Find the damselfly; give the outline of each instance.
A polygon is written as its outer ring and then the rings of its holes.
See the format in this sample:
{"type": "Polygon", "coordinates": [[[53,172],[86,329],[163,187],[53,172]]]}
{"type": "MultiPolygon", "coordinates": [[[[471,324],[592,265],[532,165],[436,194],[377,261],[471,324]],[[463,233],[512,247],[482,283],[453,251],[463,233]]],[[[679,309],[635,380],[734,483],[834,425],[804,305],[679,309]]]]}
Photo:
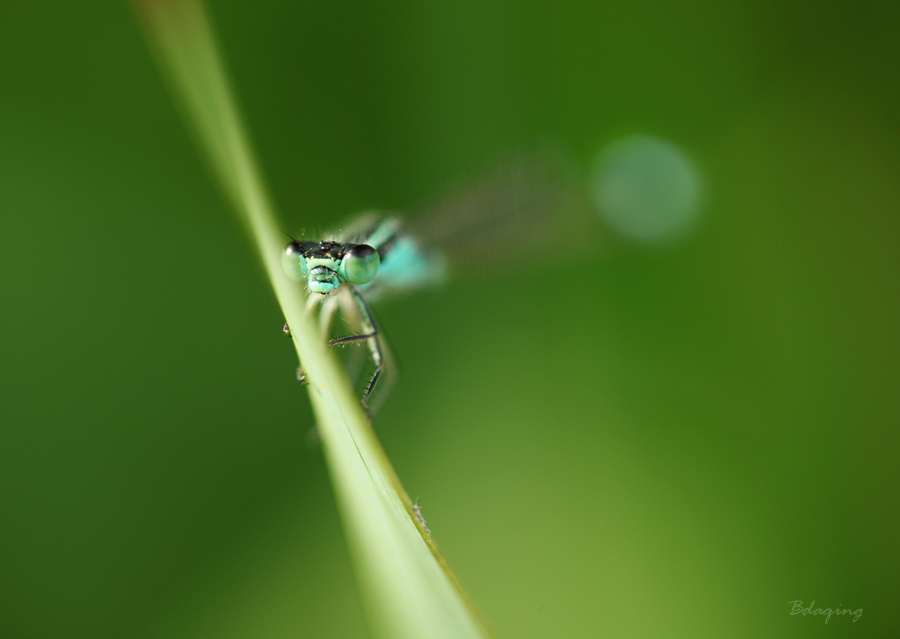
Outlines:
{"type": "MultiPolygon", "coordinates": [[[[524,154],[442,201],[408,223],[393,215],[366,214],[345,230],[321,240],[292,240],[281,257],[284,269],[292,279],[306,284],[312,304],[321,303],[320,324],[331,345],[366,344],[374,365],[374,372],[362,391],[362,404],[373,413],[370,401],[377,386],[389,376],[391,361],[385,341],[368,301],[442,282],[450,272],[464,269],[490,271],[506,265],[522,264],[521,254],[533,262],[563,268],[582,252],[589,251],[596,242],[597,226],[583,204],[578,181],[568,164],[561,161],[558,154],[524,154]],[[358,330],[347,336],[331,337],[331,328],[338,309],[358,330]]],[[[380,392],[379,406],[388,393],[380,392]]]]}

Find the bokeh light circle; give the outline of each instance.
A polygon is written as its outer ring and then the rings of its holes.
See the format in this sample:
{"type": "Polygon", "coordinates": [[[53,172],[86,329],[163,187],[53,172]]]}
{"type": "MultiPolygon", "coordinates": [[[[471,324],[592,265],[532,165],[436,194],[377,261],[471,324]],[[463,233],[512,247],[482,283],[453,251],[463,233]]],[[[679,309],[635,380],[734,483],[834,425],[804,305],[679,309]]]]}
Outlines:
{"type": "Polygon", "coordinates": [[[691,158],[676,145],[663,139],[641,135],[618,140],[603,150],[597,160],[592,178],[593,198],[602,216],[615,231],[631,239],[642,242],[656,243],[681,237],[690,229],[698,211],[701,187],[698,172],[691,158]]]}

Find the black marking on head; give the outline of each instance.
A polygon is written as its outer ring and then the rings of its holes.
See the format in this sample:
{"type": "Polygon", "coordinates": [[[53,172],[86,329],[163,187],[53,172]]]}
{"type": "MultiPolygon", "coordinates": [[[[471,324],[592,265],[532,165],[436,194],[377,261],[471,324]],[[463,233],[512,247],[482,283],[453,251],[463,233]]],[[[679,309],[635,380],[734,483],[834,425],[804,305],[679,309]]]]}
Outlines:
{"type": "MultiPolygon", "coordinates": [[[[351,250],[358,246],[364,246],[364,243],[342,243],[331,241],[323,241],[321,242],[295,242],[296,250],[302,253],[303,257],[307,259],[332,259],[338,261],[342,260],[351,250]]],[[[378,250],[379,258],[383,259],[390,250],[397,235],[392,235],[386,241],[382,243],[378,250]]]]}
{"type": "Polygon", "coordinates": [[[346,244],[330,241],[323,241],[321,242],[305,242],[299,243],[304,258],[311,259],[328,259],[341,260],[349,249],[355,244],[346,244]]]}

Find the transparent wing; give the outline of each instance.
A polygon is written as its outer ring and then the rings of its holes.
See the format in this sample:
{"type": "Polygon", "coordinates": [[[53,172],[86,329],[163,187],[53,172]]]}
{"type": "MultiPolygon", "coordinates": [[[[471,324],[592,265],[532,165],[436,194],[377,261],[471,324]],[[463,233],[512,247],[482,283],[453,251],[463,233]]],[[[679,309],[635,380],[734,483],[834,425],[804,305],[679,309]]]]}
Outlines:
{"type": "Polygon", "coordinates": [[[453,270],[502,266],[508,264],[518,267],[530,257],[536,261],[578,255],[599,254],[606,243],[601,223],[588,201],[586,189],[575,163],[566,153],[555,147],[543,146],[522,151],[448,193],[444,198],[410,216],[408,231],[426,247],[435,246],[444,252],[453,270]]]}

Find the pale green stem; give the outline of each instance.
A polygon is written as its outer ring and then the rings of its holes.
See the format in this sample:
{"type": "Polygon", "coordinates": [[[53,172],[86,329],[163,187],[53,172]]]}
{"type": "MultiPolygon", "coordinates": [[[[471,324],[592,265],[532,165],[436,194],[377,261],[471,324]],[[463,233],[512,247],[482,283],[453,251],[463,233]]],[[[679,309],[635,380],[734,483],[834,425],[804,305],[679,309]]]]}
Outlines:
{"type": "Polygon", "coordinates": [[[218,182],[253,241],[291,331],[302,366],[310,382],[308,387],[321,439],[335,489],[373,635],[392,639],[455,638],[488,637],[483,623],[438,550],[395,473],[341,367],[319,335],[313,318],[306,310],[306,297],[301,287],[283,273],[280,258],[285,242],[237,109],[205,9],[199,0],[136,0],[136,5],[162,68],[218,182]]]}

